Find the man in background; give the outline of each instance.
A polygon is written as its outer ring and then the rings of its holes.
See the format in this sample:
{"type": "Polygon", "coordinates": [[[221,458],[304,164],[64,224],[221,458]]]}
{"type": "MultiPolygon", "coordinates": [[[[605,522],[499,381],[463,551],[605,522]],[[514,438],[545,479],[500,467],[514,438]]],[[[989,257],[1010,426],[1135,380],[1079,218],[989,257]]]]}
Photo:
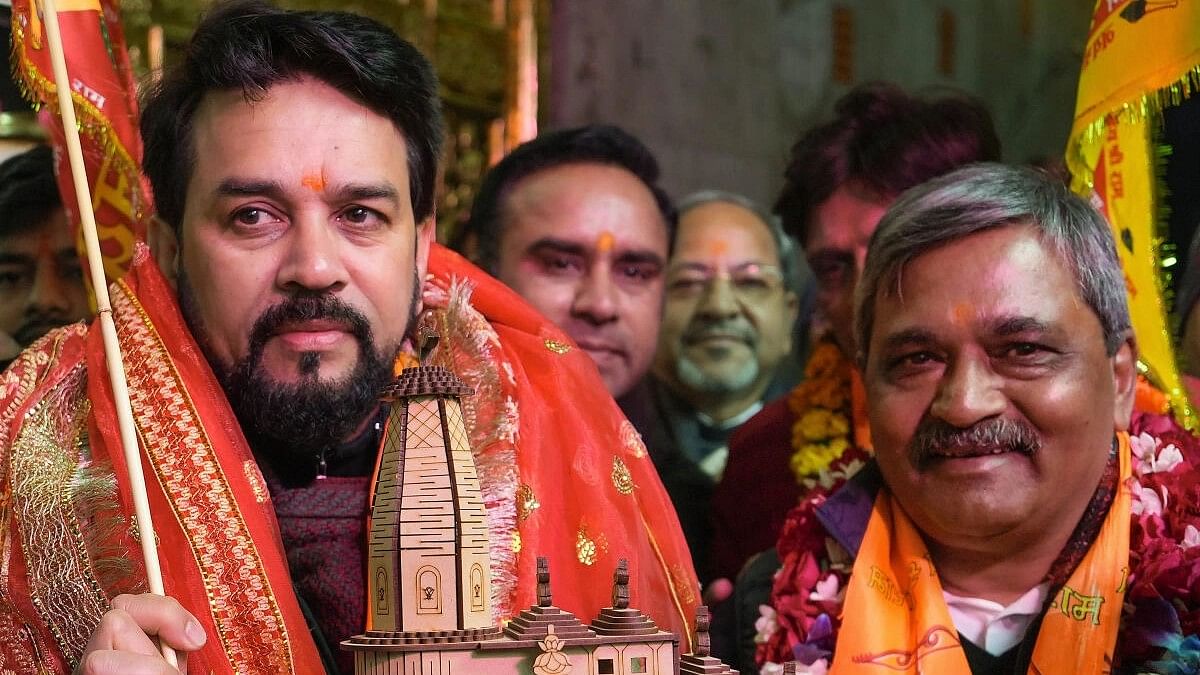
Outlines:
{"type": "Polygon", "coordinates": [[[615,126],[593,125],[545,133],[513,150],[485,175],[465,229],[476,238],[478,264],[518,293],[572,338],[594,361],[611,395],[619,401],[637,385],[651,365],[661,320],[663,277],[675,226],[675,214],[670,199],[658,184],[659,170],[655,158],[639,140],[615,126]]]}
{"type": "Polygon", "coordinates": [[[23,348],[54,328],[85,319],[89,313],[88,299],[79,258],[55,180],[52,148],[40,145],[0,163],[0,359],[5,365],[23,348]]]}
{"type": "Polygon", "coordinates": [[[710,577],[710,552],[712,543],[711,494],[725,467],[728,437],[736,427],[761,409],[779,363],[789,355],[798,299],[788,286],[790,243],[773,218],[744,197],[728,192],[704,191],[681,201],[676,244],[668,267],[662,329],[651,376],[638,392],[640,404],[629,401],[624,410],[646,430],[647,446],[680,516],[702,582],[710,577]]]}
{"type": "Polygon", "coordinates": [[[795,320],[798,302],[795,293],[788,287],[791,245],[774,218],[740,195],[708,190],[682,200],[676,246],[669,265],[662,328],[653,369],[654,378],[670,393],[673,423],[690,418],[695,436],[679,438],[684,453],[714,479],[721,477],[727,456],[725,441],[728,433],[761,409],[776,368],[791,350],[791,327],[795,320]]]}
{"type": "MultiPolygon", "coordinates": [[[[658,184],[657,160],[639,140],[615,126],[593,125],[545,133],[515,149],[486,174],[463,232],[473,238],[478,262],[563,330],[593,359],[609,391],[640,435],[677,512],[694,562],[702,571],[712,542],[709,508],[713,479],[698,464],[713,449],[697,432],[697,418],[686,402],[667,408],[666,394],[649,374],[664,316],[664,279],[676,229],[676,213],[668,197],[658,184]]],[[[672,312],[677,324],[689,323],[683,311],[672,312]]]]}

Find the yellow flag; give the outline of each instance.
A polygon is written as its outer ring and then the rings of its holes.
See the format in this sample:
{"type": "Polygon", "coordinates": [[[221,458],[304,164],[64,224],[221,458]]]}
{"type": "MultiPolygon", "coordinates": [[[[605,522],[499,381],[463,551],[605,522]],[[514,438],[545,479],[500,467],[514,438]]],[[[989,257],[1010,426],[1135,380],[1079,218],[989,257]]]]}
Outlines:
{"type": "Polygon", "coordinates": [[[1065,158],[1073,176],[1073,189],[1086,196],[1106,215],[1113,229],[1126,278],[1133,327],[1139,343],[1142,370],[1156,386],[1165,391],[1176,415],[1190,429],[1197,430],[1197,420],[1182,383],[1175,358],[1167,308],[1160,228],[1161,198],[1156,170],[1160,155],[1154,139],[1162,108],[1183,101],[1200,82],[1200,3],[1193,0],[1099,0],[1096,4],[1084,53],[1074,122],[1065,158]]]}

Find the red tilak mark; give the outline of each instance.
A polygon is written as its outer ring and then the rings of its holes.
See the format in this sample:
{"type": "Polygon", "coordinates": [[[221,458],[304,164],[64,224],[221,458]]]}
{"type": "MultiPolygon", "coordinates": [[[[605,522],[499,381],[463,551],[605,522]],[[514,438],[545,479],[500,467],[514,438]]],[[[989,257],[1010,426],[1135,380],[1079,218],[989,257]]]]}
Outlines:
{"type": "Polygon", "coordinates": [[[597,248],[601,253],[606,253],[612,250],[615,244],[615,238],[611,232],[606,231],[601,234],[597,240],[597,248]]]}
{"type": "Polygon", "coordinates": [[[324,177],[320,175],[310,175],[303,178],[301,182],[302,186],[316,192],[324,191],[326,184],[324,177]]]}
{"type": "Polygon", "coordinates": [[[956,305],[953,310],[953,319],[956,324],[963,325],[969,322],[974,312],[974,307],[969,303],[964,302],[956,305]]]}
{"type": "Polygon", "coordinates": [[[712,256],[721,256],[727,253],[729,249],[729,245],[727,241],[723,240],[716,240],[711,243],[709,249],[712,256]]]}

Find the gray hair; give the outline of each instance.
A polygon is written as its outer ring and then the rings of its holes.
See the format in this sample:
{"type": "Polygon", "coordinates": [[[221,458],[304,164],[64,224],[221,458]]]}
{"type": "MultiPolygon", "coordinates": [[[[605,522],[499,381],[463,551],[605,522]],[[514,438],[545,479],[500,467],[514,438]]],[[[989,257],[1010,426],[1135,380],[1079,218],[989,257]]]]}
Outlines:
{"type": "Polygon", "coordinates": [[[860,359],[864,364],[874,319],[875,299],[880,292],[898,288],[902,269],[911,260],[935,248],[985,230],[1013,224],[1030,224],[1073,272],[1080,295],[1100,321],[1108,354],[1115,354],[1131,328],[1124,279],[1110,227],[1101,214],[1059,182],[1034,169],[987,163],[967,166],[905,192],[884,215],[872,239],[855,299],[856,334],[860,359]]]}
{"type": "Polygon", "coordinates": [[[677,203],[676,210],[680,219],[687,212],[703,205],[716,202],[729,203],[743,208],[753,213],[764,223],[771,235],[777,250],[780,263],[780,270],[787,290],[795,292],[799,285],[799,279],[795,264],[796,252],[796,245],[793,239],[784,231],[780,218],[762,207],[746,196],[732,192],[714,189],[692,192],[677,203]]]}

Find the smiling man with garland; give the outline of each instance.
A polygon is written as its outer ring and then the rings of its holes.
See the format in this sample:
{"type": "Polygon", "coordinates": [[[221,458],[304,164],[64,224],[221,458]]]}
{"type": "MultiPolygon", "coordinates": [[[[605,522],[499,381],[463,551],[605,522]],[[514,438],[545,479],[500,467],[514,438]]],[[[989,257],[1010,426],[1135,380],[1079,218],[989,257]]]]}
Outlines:
{"type": "Polygon", "coordinates": [[[837,489],[807,498],[791,513],[777,549],[782,563],[760,625],[759,663],[800,661],[799,672],[873,673],[886,670],[986,674],[1014,673],[1193,672],[1198,662],[1200,531],[1197,440],[1164,417],[1132,415],[1136,385],[1136,349],[1130,328],[1123,277],[1107,222],[1087,204],[1052,179],[1033,171],[986,164],[960,170],[907,193],[888,211],[872,241],[856,298],[857,334],[876,458],[837,489]]]}
{"type": "Polygon", "coordinates": [[[836,103],[834,118],[805,132],[793,147],[784,185],[775,207],[785,229],[801,245],[816,282],[817,327],[823,321],[826,328],[809,356],[803,381],[787,395],[769,404],[729,437],[729,462],[713,497],[715,575],[734,579],[748,559],[773,545],[788,511],[811,489],[828,483],[857,466],[870,451],[860,376],[853,363],[852,301],[868,243],[884,211],[903,191],[971,162],[999,160],[1000,145],[988,112],[979,101],[958,93],[926,99],[884,82],[859,85],[836,103]]]}

